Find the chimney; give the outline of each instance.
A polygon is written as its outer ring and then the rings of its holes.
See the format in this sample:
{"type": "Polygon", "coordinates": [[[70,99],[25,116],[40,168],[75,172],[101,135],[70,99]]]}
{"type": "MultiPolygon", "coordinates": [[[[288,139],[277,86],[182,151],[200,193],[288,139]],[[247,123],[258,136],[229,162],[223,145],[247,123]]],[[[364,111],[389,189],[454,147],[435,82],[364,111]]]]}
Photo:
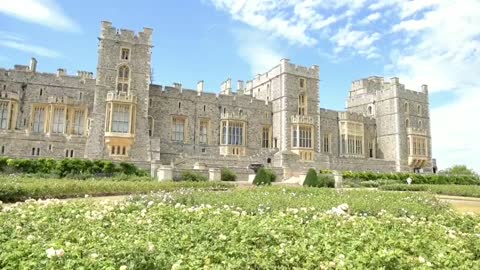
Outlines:
{"type": "Polygon", "coordinates": [[[68,75],[67,74],[67,70],[62,68],[58,68],[60,69],[57,69],[57,77],[64,76],[68,75]]]}
{"type": "Polygon", "coordinates": [[[428,85],[425,85],[425,84],[421,86],[422,92],[423,93],[428,94],[428,85]]]}
{"type": "Polygon", "coordinates": [[[395,85],[399,84],[399,78],[397,77],[392,77],[391,80],[391,84],[395,85]]]}
{"type": "Polygon", "coordinates": [[[226,94],[229,95],[231,94],[231,78],[228,78],[226,82],[226,94]]]}
{"type": "Polygon", "coordinates": [[[199,81],[198,80],[197,87],[197,95],[200,96],[201,96],[203,92],[204,82],[203,80],[199,81]]]}
{"type": "Polygon", "coordinates": [[[31,72],[35,73],[36,71],[37,64],[37,60],[36,59],[32,57],[30,61],[30,66],[29,68],[31,72]]]}
{"type": "Polygon", "coordinates": [[[182,84],[180,83],[175,83],[177,82],[173,83],[174,88],[178,89],[181,93],[183,89],[182,88],[182,84]]]}
{"type": "Polygon", "coordinates": [[[243,81],[242,80],[238,80],[237,83],[237,92],[240,91],[244,90],[243,89],[243,81]]]}

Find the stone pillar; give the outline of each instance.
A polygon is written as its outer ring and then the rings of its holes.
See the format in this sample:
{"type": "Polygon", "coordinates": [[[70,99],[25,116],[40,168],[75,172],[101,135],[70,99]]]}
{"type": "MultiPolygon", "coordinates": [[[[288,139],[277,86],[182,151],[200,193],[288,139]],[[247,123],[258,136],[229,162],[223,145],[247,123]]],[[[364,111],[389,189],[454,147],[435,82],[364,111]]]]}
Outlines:
{"type": "Polygon", "coordinates": [[[218,168],[211,168],[208,170],[209,174],[209,181],[221,181],[221,170],[218,168]]]}
{"type": "Polygon", "coordinates": [[[343,184],[343,175],[337,171],[333,171],[333,173],[335,184],[335,188],[342,188],[343,184]]]}
{"type": "Polygon", "coordinates": [[[158,181],[174,180],[173,179],[173,168],[169,166],[160,166],[157,171],[157,177],[158,181]]]}

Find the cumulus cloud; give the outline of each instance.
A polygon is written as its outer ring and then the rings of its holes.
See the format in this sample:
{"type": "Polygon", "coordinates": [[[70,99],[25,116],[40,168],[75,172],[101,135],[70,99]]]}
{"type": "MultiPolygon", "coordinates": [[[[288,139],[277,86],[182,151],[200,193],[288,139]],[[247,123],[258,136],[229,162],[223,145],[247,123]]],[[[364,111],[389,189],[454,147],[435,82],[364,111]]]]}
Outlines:
{"type": "Polygon", "coordinates": [[[76,23],[64,13],[60,6],[53,0],[2,0],[0,3],[0,12],[18,19],[29,22],[46,26],[53,29],[63,31],[75,32],[81,30],[77,23],[76,23]]]}

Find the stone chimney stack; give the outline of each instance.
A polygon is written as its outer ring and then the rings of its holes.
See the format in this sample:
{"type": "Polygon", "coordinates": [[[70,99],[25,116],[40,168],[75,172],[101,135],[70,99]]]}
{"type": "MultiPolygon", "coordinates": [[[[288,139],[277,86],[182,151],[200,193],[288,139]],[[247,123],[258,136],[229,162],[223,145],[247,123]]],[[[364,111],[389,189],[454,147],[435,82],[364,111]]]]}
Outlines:
{"type": "Polygon", "coordinates": [[[62,68],[58,68],[60,69],[57,69],[57,77],[66,76],[67,74],[67,70],[62,68]]]}
{"type": "Polygon", "coordinates": [[[421,86],[422,92],[423,93],[428,94],[428,85],[425,85],[425,84],[421,86]]]}
{"type": "Polygon", "coordinates": [[[182,86],[182,85],[183,84],[179,83],[174,82],[173,84],[174,88],[178,89],[181,93],[183,91],[182,86]]]}
{"type": "Polygon", "coordinates": [[[231,78],[228,78],[226,82],[226,94],[229,95],[231,94],[231,78]]]}
{"type": "Polygon", "coordinates": [[[197,95],[200,96],[202,95],[204,86],[204,81],[202,80],[200,81],[198,81],[197,86],[197,95]]]}
{"type": "Polygon", "coordinates": [[[37,62],[36,58],[32,57],[30,61],[30,68],[29,66],[30,71],[34,73],[36,72],[37,62]]]}

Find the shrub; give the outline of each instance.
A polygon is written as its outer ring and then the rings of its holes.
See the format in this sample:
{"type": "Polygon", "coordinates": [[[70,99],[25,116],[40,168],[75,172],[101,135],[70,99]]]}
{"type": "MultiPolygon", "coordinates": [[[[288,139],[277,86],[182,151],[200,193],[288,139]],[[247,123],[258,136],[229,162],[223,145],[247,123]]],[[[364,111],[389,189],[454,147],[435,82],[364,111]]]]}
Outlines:
{"type": "Polygon", "coordinates": [[[269,185],[271,184],[272,176],[266,169],[262,167],[262,168],[259,169],[253,181],[253,184],[256,185],[269,185]]]}
{"type": "Polygon", "coordinates": [[[182,180],[185,181],[190,181],[197,182],[206,181],[208,180],[206,176],[202,175],[202,174],[189,171],[186,171],[182,172],[182,180]]]}
{"type": "Polygon", "coordinates": [[[236,181],[237,176],[235,172],[233,170],[226,168],[222,168],[221,171],[221,181],[236,181]]]}
{"type": "Polygon", "coordinates": [[[322,187],[334,188],[335,186],[335,181],[333,175],[323,174],[321,174],[317,176],[319,184],[322,187]]]}
{"type": "Polygon", "coordinates": [[[275,172],[273,170],[269,169],[265,169],[266,172],[268,177],[270,178],[270,182],[274,182],[276,181],[276,177],[277,177],[275,172]]]}
{"type": "Polygon", "coordinates": [[[307,174],[303,183],[303,186],[312,187],[316,187],[321,186],[318,179],[317,174],[315,170],[311,168],[311,169],[308,170],[307,174]]]}

